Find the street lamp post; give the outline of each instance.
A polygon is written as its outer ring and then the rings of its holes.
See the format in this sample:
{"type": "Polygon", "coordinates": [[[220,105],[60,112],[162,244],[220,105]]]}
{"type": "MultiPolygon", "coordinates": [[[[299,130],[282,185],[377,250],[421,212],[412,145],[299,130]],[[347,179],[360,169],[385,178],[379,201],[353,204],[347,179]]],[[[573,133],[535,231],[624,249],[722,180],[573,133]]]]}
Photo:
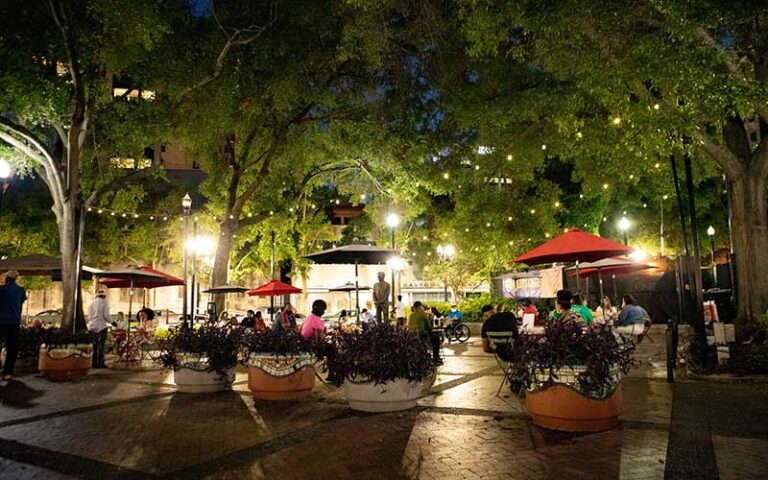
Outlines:
{"type": "Polygon", "coordinates": [[[10,165],[5,159],[0,159],[0,180],[2,180],[2,186],[0,192],[0,205],[1,207],[3,197],[4,197],[9,187],[9,179],[12,174],[12,170],[10,165]]]}
{"type": "Polygon", "coordinates": [[[183,239],[182,243],[183,249],[183,298],[182,317],[183,325],[186,329],[188,325],[187,321],[188,305],[187,275],[188,271],[187,264],[187,249],[188,227],[188,223],[192,202],[191,198],[187,192],[182,200],[183,226],[183,239]]]}
{"type": "MultiPolygon", "coordinates": [[[[399,217],[394,213],[390,213],[386,219],[387,224],[390,228],[391,232],[391,249],[394,250],[396,249],[395,240],[395,228],[399,225],[400,221],[399,217]]],[[[395,269],[393,267],[391,270],[391,303],[393,309],[396,304],[395,273],[395,269]]]]}
{"type": "Polygon", "coordinates": [[[619,220],[618,225],[618,229],[622,232],[623,236],[624,246],[628,245],[628,231],[630,227],[630,221],[624,216],[619,220]]]}
{"type": "Polygon", "coordinates": [[[715,260],[715,246],[714,241],[715,231],[714,227],[710,225],[707,230],[707,234],[710,240],[711,253],[711,257],[713,272],[713,277],[716,288],[718,286],[717,277],[717,266],[715,260]]]}
{"type": "MultiPolygon", "coordinates": [[[[441,245],[437,245],[437,253],[439,261],[444,262],[448,262],[452,259],[455,254],[455,248],[449,244],[445,246],[441,245]]],[[[449,301],[448,292],[447,277],[444,280],[444,301],[447,302],[449,301]]]]}

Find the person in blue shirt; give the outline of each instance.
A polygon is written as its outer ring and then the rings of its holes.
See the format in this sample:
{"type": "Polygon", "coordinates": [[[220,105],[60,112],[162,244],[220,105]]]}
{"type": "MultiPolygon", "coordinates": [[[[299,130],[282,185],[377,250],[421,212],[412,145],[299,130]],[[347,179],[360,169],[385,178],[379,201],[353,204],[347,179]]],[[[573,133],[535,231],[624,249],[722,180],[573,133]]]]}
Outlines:
{"type": "Polygon", "coordinates": [[[463,321],[463,315],[462,313],[455,304],[451,306],[451,309],[446,318],[451,321],[451,325],[455,327],[457,325],[463,321]]]}
{"type": "Polygon", "coordinates": [[[619,313],[618,319],[614,323],[615,326],[632,326],[636,324],[644,324],[646,320],[650,320],[650,317],[645,309],[637,305],[636,301],[632,295],[624,295],[623,300],[623,306],[619,313]]]}
{"type": "Polygon", "coordinates": [[[22,307],[27,298],[25,290],[16,283],[19,273],[12,269],[5,274],[5,284],[0,287],[0,340],[5,339],[6,343],[6,360],[3,366],[2,375],[2,380],[10,380],[13,375],[15,364],[17,358],[20,339],[20,330],[22,307]]]}

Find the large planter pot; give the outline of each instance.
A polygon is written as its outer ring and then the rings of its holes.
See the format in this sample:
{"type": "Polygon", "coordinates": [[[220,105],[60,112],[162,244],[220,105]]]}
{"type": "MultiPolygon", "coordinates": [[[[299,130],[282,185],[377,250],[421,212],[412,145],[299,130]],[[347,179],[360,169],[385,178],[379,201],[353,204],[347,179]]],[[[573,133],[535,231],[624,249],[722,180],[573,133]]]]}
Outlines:
{"type": "Polygon", "coordinates": [[[417,402],[421,395],[421,383],[417,381],[411,382],[403,378],[377,385],[372,382],[361,383],[345,382],[343,386],[346,397],[352,409],[367,412],[386,412],[404,410],[415,407],[417,402]]]}
{"type": "Polygon", "coordinates": [[[93,348],[91,344],[70,345],[48,348],[44,343],[40,348],[39,354],[38,367],[42,376],[47,379],[53,381],[68,381],[80,379],[86,375],[91,367],[92,362],[93,348]]]}
{"type": "Polygon", "coordinates": [[[234,367],[227,370],[225,374],[223,375],[216,371],[210,371],[206,369],[195,366],[182,365],[174,370],[174,382],[177,387],[177,391],[185,393],[207,393],[223,391],[230,389],[235,377],[235,371],[234,367]]]}
{"type": "Polygon", "coordinates": [[[310,396],[315,384],[314,357],[310,355],[281,356],[265,354],[253,354],[249,357],[248,366],[248,384],[254,398],[262,400],[295,400],[310,396]]]}
{"type": "Polygon", "coordinates": [[[577,392],[569,386],[555,384],[541,390],[526,392],[526,407],[533,420],[534,424],[549,429],[576,432],[586,432],[607,430],[614,427],[621,412],[623,405],[621,385],[617,385],[612,394],[603,399],[594,399],[577,392]]]}

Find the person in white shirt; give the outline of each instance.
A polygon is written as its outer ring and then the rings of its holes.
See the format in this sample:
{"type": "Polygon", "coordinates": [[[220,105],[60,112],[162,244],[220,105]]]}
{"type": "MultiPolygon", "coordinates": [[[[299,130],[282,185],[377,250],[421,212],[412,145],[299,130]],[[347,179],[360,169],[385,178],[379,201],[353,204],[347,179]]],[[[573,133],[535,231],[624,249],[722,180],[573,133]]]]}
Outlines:
{"type": "Polygon", "coordinates": [[[603,296],[601,304],[596,310],[597,315],[600,320],[600,322],[609,325],[613,325],[614,321],[618,319],[618,310],[613,306],[611,301],[608,296],[603,296]]]}
{"type": "Polygon", "coordinates": [[[395,305],[395,309],[397,324],[397,326],[401,327],[405,325],[405,306],[402,300],[402,295],[397,295],[397,301],[395,305]]]}
{"type": "Polygon", "coordinates": [[[109,324],[113,323],[109,314],[109,308],[105,298],[107,293],[104,289],[100,289],[97,294],[96,298],[90,306],[88,312],[88,317],[87,328],[94,336],[94,348],[92,364],[93,368],[106,368],[105,361],[106,338],[109,324]]]}

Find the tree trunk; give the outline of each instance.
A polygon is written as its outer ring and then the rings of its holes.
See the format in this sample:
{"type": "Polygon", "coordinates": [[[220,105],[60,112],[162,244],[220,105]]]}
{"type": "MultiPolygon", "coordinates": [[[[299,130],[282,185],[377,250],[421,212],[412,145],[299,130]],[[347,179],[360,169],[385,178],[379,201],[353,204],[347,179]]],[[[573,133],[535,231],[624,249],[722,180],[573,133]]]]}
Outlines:
{"type": "MultiPolygon", "coordinates": [[[[233,245],[233,237],[238,231],[236,220],[225,219],[220,225],[220,233],[215,254],[211,277],[211,286],[214,287],[228,283],[229,262],[233,245]]],[[[216,308],[219,314],[224,308],[224,294],[215,295],[216,308]]]]}
{"type": "Polygon", "coordinates": [[[768,214],[766,202],[766,182],[764,177],[754,169],[744,168],[736,178],[731,178],[731,186],[729,190],[732,212],[732,231],[735,256],[735,271],[739,338],[749,335],[750,328],[744,328],[753,323],[756,315],[765,313],[768,306],[768,236],[768,214]]]}
{"type": "Polygon", "coordinates": [[[60,241],[59,245],[61,258],[62,288],[63,293],[61,327],[68,330],[81,330],[85,328],[84,316],[82,312],[82,299],[75,304],[75,292],[80,288],[77,267],[77,234],[78,228],[76,211],[71,201],[67,200],[63,204],[57,219],[57,223],[60,241]]]}

